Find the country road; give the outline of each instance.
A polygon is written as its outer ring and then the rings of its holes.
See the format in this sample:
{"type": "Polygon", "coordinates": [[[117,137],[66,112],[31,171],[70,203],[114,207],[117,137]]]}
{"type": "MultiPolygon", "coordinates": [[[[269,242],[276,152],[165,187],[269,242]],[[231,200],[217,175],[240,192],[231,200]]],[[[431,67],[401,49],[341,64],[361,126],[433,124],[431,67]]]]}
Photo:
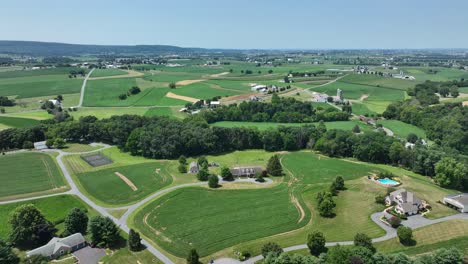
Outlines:
{"type": "Polygon", "coordinates": [[[84,98],[85,91],[87,82],[91,75],[95,69],[94,67],[86,76],[84,80],[81,88],[80,99],[79,104],[75,107],[82,107],[83,102],[84,98]]]}

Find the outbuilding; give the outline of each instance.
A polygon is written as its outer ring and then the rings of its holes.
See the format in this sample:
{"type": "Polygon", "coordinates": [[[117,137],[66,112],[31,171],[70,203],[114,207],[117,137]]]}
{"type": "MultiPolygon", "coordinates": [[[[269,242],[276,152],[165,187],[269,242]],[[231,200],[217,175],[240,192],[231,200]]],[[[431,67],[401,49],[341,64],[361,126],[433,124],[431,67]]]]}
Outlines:
{"type": "Polygon", "coordinates": [[[462,194],[455,194],[446,196],[443,200],[443,203],[447,205],[455,208],[461,212],[464,213],[468,213],[468,193],[464,193],[462,194]]]}

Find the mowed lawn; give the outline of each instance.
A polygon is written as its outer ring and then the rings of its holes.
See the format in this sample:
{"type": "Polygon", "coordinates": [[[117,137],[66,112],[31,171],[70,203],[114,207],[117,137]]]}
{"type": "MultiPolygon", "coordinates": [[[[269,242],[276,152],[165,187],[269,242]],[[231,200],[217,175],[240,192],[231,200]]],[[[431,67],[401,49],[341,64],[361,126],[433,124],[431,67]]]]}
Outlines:
{"type": "Polygon", "coordinates": [[[162,162],[148,162],[139,164],[111,168],[77,174],[77,178],[85,190],[102,204],[113,205],[123,205],[135,202],[168,185],[172,182],[172,178],[166,171],[166,164],[162,162]],[[129,184],[128,184],[117,175],[116,172],[122,174],[132,183],[136,186],[137,190],[133,190],[129,184]]]}
{"type": "Polygon", "coordinates": [[[88,216],[94,216],[98,213],[91,209],[83,202],[78,198],[72,195],[60,195],[56,196],[15,203],[0,205],[0,239],[6,240],[11,229],[10,223],[8,223],[11,213],[18,207],[25,204],[32,204],[36,206],[46,218],[58,227],[60,234],[63,221],[68,213],[72,208],[79,208],[88,210],[88,216]]]}
{"type": "Polygon", "coordinates": [[[127,74],[127,72],[119,69],[95,69],[91,75],[90,77],[99,77],[114,76],[127,74]]]}
{"type": "Polygon", "coordinates": [[[303,221],[299,224],[300,214],[290,200],[287,186],[284,184],[270,189],[242,190],[213,190],[193,187],[176,190],[154,201],[143,208],[135,215],[133,225],[147,237],[172,254],[181,257],[185,257],[191,248],[196,248],[200,256],[205,256],[233,245],[260,237],[264,237],[296,229],[309,221],[303,221]]]}
{"type": "Polygon", "coordinates": [[[64,191],[66,187],[65,182],[59,169],[52,157],[46,154],[40,153],[19,153],[15,154],[0,156],[0,180],[2,183],[2,188],[0,188],[0,200],[4,200],[15,197],[24,196],[31,193],[44,192],[51,192],[64,191]]]}
{"type": "Polygon", "coordinates": [[[4,125],[8,127],[19,128],[28,128],[33,127],[39,124],[39,121],[34,119],[25,118],[13,117],[4,116],[0,116],[0,124],[4,125]]]}
{"type": "Polygon", "coordinates": [[[412,133],[416,134],[419,138],[427,139],[427,136],[424,130],[420,128],[410,124],[408,124],[398,120],[380,120],[376,122],[382,125],[387,128],[391,130],[395,133],[395,135],[402,138],[407,138],[408,134],[412,133]]]}

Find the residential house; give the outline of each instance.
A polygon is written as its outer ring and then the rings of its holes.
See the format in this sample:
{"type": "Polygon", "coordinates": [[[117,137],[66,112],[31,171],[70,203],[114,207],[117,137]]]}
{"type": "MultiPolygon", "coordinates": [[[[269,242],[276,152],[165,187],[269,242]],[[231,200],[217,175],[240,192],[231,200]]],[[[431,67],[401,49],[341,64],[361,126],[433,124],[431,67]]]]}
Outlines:
{"type": "Polygon", "coordinates": [[[255,166],[251,166],[253,167],[235,167],[231,169],[230,170],[233,176],[236,177],[252,177],[256,175],[258,173],[262,173],[263,170],[265,170],[261,167],[255,166]]]}
{"type": "Polygon", "coordinates": [[[399,189],[389,194],[386,198],[386,204],[388,205],[395,204],[395,211],[401,214],[408,215],[414,215],[418,213],[423,208],[423,204],[422,200],[417,197],[411,192],[404,189],[399,189]]]}
{"type": "Polygon", "coordinates": [[[189,165],[189,173],[193,174],[197,174],[198,173],[200,169],[199,165],[196,161],[192,161],[189,165]]]}
{"type": "Polygon", "coordinates": [[[454,207],[458,210],[463,213],[468,213],[468,193],[464,193],[462,194],[454,194],[446,196],[443,200],[443,203],[449,206],[454,207]]]}
{"type": "Polygon", "coordinates": [[[57,258],[64,255],[75,251],[85,247],[87,244],[85,239],[80,232],[75,234],[62,238],[55,237],[52,239],[45,245],[27,252],[27,257],[35,255],[41,255],[48,258],[53,259],[57,258]]]}

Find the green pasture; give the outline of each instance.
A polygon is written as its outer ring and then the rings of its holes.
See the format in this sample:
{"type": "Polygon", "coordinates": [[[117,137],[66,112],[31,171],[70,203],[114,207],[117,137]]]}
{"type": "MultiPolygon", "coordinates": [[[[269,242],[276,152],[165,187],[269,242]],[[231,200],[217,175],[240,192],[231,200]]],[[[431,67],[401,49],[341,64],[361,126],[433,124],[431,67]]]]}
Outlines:
{"type": "Polygon", "coordinates": [[[343,82],[357,84],[367,85],[379,87],[394,88],[394,89],[405,90],[413,87],[419,82],[394,78],[382,77],[376,75],[366,74],[350,74],[340,79],[340,82],[343,82]]]}
{"type": "Polygon", "coordinates": [[[66,184],[58,167],[52,157],[48,154],[27,152],[0,156],[0,180],[2,183],[2,188],[0,188],[0,199],[4,200],[28,196],[34,193],[36,194],[40,193],[44,194],[63,191],[67,188],[66,184]]]}
{"type": "Polygon", "coordinates": [[[14,117],[4,116],[0,115],[0,124],[1,124],[8,127],[19,128],[28,128],[33,127],[39,124],[39,121],[35,119],[24,118],[14,117]]]}
{"type": "Polygon", "coordinates": [[[101,77],[114,76],[123,75],[127,74],[127,72],[119,69],[95,69],[91,75],[90,77],[101,77]]]}
{"type": "Polygon", "coordinates": [[[84,107],[70,113],[75,119],[79,119],[80,117],[89,116],[94,116],[100,119],[109,118],[115,115],[123,115],[127,114],[134,115],[144,115],[148,110],[148,108],[142,107],[84,107]]]}
{"type": "Polygon", "coordinates": [[[394,132],[396,136],[406,139],[407,135],[411,133],[417,134],[416,135],[421,138],[426,139],[427,139],[427,136],[424,130],[420,128],[413,125],[402,122],[398,120],[381,120],[377,121],[378,124],[382,124],[384,127],[388,128],[394,132]]]}
{"type": "Polygon", "coordinates": [[[159,162],[147,163],[105,169],[77,174],[76,177],[87,193],[94,197],[103,204],[116,205],[123,205],[135,202],[168,185],[172,182],[172,177],[166,172],[166,164],[159,162]],[[137,190],[134,190],[128,185],[121,178],[114,173],[121,173],[137,187],[137,190]]]}
{"type": "MultiPolygon", "coordinates": [[[[272,128],[276,128],[282,126],[288,126],[299,127],[311,124],[316,126],[320,123],[285,123],[263,122],[251,122],[229,121],[221,121],[212,124],[212,126],[216,126],[229,128],[238,127],[243,127],[256,128],[260,130],[267,130],[272,128]]],[[[324,122],[327,129],[331,129],[350,130],[356,125],[360,127],[362,131],[369,131],[373,129],[364,123],[356,120],[351,120],[349,121],[340,121],[324,122]]]]}
{"type": "Polygon", "coordinates": [[[406,74],[411,75],[415,77],[417,81],[421,81],[422,82],[427,80],[436,81],[443,81],[458,80],[462,78],[468,79],[468,72],[462,70],[450,68],[440,67],[403,67],[399,68],[404,71],[406,74]],[[430,69],[438,71],[436,74],[430,73],[429,71],[430,69]]]}
{"type": "Polygon", "coordinates": [[[198,82],[200,83],[195,83],[180,87],[181,88],[174,89],[170,92],[176,93],[174,94],[181,95],[191,97],[199,99],[210,99],[216,96],[222,96],[222,97],[241,94],[242,92],[234,90],[213,86],[203,82],[198,82]]]}

